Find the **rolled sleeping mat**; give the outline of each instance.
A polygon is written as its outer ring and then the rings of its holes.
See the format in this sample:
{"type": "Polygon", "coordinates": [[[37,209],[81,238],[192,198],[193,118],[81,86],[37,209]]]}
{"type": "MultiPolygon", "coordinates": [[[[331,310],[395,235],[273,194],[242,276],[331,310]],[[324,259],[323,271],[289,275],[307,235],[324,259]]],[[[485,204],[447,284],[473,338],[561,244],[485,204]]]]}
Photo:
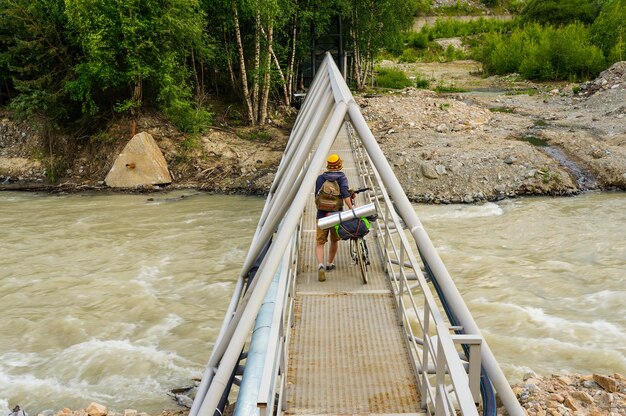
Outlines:
{"type": "Polygon", "coordinates": [[[351,210],[343,211],[336,212],[318,220],[318,226],[322,229],[327,229],[332,227],[342,222],[350,220],[356,218],[365,217],[376,214],[376,208],[374,203],[369,204],[357,207],[351,210]]]}

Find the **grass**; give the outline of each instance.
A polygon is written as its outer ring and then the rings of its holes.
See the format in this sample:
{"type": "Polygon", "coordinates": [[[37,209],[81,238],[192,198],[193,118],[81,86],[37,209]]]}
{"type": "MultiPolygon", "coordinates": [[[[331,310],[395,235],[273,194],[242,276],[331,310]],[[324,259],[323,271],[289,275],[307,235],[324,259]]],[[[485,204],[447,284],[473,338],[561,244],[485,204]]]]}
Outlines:
{"type": "Polygon", "coordinates": [[[457,87],[452,85],[450,86],[441,85],[437,85],[434,90],[435,92],[440,93],[458,93],[467,92],[467,90],[462,88],[457,87]]]}
{"type": "Polygon", "coordinates": [[[512,90],[505,93],[505,95],[513,96],[516,95],[524,95],[533,96],[537,94],[538,90],[534,88],[526,88],[528,89],[516,90],[512,90]]]}
{"type": "Polygon", "coordinates": [[[540,147],[548,147],[548,145],[547,141],[538,137],[530,135],[528,135],[520,138],[520,140],[527,142],[535,146],[540,147]]]}
{"type": "Polygon", "coordinates": [[[259,141],[264,142],[268,141],[272,137],[270,133],[264,130],[256,130],[258,131],[254,131],[249,134],[249,140],[254,141],[259,141]]]}
{"type": "Polygon", "coordinates": [[[390,68],[378,68],[377,73],[375,79],[376,85],[381,88],[400,89],[408,87],[413,86],[413,82],[407,77],[405,73],[399,70],[390,68]]]}

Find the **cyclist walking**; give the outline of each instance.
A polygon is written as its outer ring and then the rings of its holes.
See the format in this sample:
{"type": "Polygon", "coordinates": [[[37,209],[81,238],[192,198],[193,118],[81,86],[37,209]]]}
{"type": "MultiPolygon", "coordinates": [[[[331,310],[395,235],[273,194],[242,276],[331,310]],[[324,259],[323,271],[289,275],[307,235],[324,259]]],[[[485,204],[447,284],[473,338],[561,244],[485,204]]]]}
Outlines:
{"type": "MultiPolygon", "coordinates": [[[[349,209],[353,209],[353,205],[350,192],[347,178],[342,170],[342,159],[336,154],[331,154],[327,159],[326,172],[318,176],[315,187],[315,198],[317,209],[317,220],[337,211],[342,211],[345,202],[349,209]]],[[[335,265],[334,261],[338,248],[339,237],[330,229],[323,230],[317,225],[315,254],[318,264],[318,281],[326,281],[325,272],[335,269],[335,265]],[[328,259],[328,263],[324,264],[324,249],[330,233],[330,245],[328,259]]]]}

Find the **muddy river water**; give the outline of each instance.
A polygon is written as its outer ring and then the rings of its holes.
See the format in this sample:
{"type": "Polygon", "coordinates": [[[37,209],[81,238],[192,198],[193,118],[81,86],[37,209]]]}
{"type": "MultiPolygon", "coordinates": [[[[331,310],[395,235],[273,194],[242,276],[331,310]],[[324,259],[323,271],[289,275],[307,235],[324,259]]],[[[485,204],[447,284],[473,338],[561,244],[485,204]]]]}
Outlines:
{"type": "MultiPolygon", "coordinates": [[[[0,192],[0,415],[18,403],[32,415],[48,409],[83,408],[94,400],[121,412],[128,407],[151,413],[176,406],[166,394],[169,389],[189,385],[190,379],[201,375],[265,201],[257,197],[203,195],[191,191],[156,195],[50,195],[0,192]]],[[[591,193],[571,198],[524,198],[480,205],[414,206],[507,376],[514,383],[531,370],[543,375],[554,373],[626,373],[626,194],[591,193]]]]}

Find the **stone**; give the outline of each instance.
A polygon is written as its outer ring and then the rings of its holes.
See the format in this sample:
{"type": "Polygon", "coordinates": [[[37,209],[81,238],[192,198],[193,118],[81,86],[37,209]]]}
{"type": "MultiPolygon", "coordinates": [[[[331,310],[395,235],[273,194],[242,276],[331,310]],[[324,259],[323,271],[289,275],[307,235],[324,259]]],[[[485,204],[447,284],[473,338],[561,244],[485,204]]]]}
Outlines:
{"type": "Polygon", "coordinates": [[[436,170],[432,165],[425,163],[421,164],[421,169],[423,176],[429,179],[437,179],[439,176],[436,170]]]}
{"type": "Polygon", "coordinates": [[[144,186],[164,184],[170,184],[172,180],[166,161],[161,151],[152,136],[144,131],[136,135],[131,139],[117,158],[113,166],[105,178],[105,182],[109,187],[118,188],[132,188],[140,186],[144,186]]]}
{"type": "Polygon", "coordinates": [[[563,403],[566,407],[575,411],[580,410],[580,408],[576,403],[575,401],[571,396],[567,396],[564,401],[563,403]]]}
{"type": "Polygon", "coordinates": [[[440,165],[436,165],[435,168],[436,172],[440,175],[446,175],[447,173],[445,166],[438,164],[440,165]]]}
{"type": "Polygon", "coordinates": [[[108,409],[104,406],[100,404],[93,402],[86,408],[86,410],[88,415],[91,416],[106,416],[108,413],[108,409]]]}
{"type": "Polygon", "coordinates": [[[445,124],[440,124],[436,126],[435,130],[440,133],[443,133],[447,131],[448,130],[448,126],[445,124]]]}
{"type": "Polygon", "coordinates": [[[548,398],[549,400],[556,401],[560,403],[562,403],[565,399],[562,395],[555,393],[553,394],[551,394],[548,398]]]}
{"type": "Polygon", "coordinates": [[[504,163],[509,164],[509,165],[514,163],[516,160],[517,159],[513,156],[508,156],[505,160],[504,158],[504,163]]]}
{"type": "Polygon", "coordinates": [[[593,404],[594,400],[587,392],[581,391],[575,391],[571,393],[571,396],[584,403],[593,404]]]}
{"type": "Polygon", "coordinates": [[[609,377],[597,374],[593,374],[593,378],[595,382],[599,385],[606,391],[613,393],[618,391],[618,386],[617,381],[609,377]]]}
{"type": "Polygon", "coordinates": [[[125,409],[124,412],[124,416],[137,416],[138,413],[137,410],[133,409],[125,409]]]}

